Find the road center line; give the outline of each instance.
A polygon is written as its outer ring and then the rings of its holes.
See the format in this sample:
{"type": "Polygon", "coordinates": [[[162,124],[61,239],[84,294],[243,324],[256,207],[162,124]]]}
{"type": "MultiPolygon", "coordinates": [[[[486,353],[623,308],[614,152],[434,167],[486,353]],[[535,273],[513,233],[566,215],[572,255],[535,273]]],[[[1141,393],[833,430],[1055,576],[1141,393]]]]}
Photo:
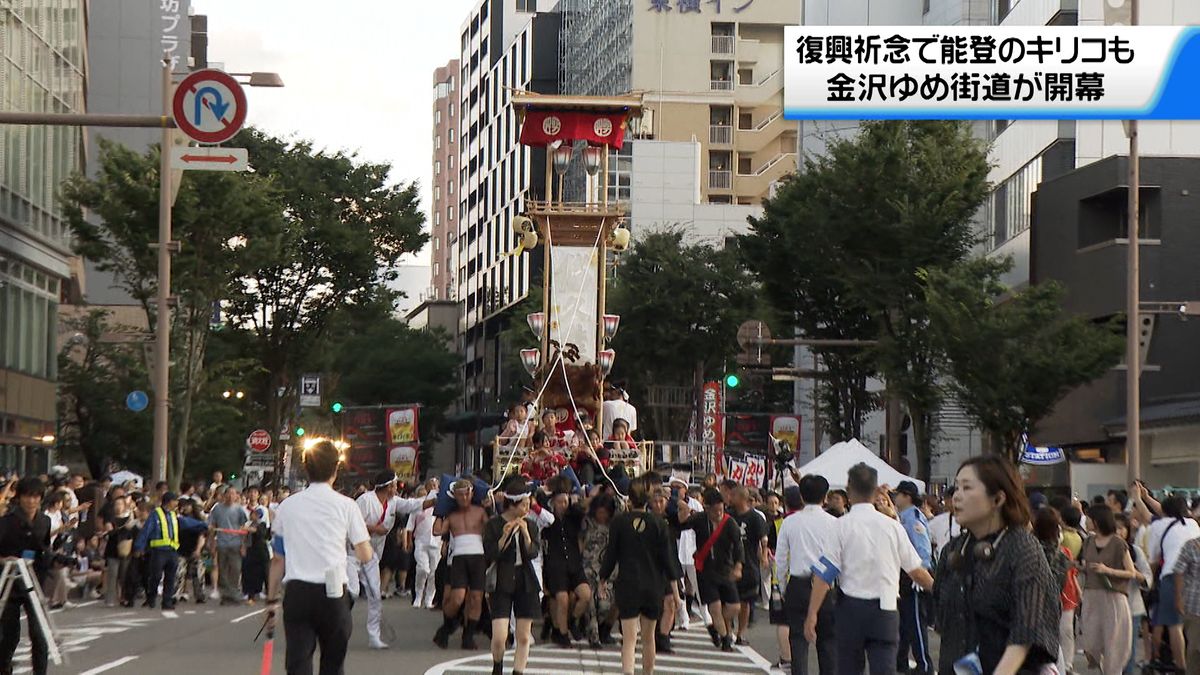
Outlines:
{"type": "Polygon", "coordinates": [[[263,608],[250,613],[232,620],[229,622],[235,624],[245,620],[263,613],[267,610],[263,608]]]}
{"type": "Polygon", "coordinates": [[[100,673],[107,672],[139,658],[138,656],[127,656],[122,658],[96,667],[80,674],[81,675],[97,675],[100,673]]]}

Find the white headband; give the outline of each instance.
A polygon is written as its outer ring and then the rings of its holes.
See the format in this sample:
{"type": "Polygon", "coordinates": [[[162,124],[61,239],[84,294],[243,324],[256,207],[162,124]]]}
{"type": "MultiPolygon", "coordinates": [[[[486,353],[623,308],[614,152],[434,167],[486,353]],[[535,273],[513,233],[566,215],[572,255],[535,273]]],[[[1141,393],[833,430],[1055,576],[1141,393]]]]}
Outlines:
{"type": "Polygon", "coordinates": [[[503,496],[508,500],[514,501],[518,501],[525,498],[530,497],[530,493],[515,494],[503,493],[503,496]]]}

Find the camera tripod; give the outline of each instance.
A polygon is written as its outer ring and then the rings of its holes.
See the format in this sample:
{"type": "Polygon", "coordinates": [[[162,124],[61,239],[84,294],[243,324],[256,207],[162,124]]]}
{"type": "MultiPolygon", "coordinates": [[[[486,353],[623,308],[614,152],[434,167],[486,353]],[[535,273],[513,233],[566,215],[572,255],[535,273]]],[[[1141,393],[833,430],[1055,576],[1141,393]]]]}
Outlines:
{"type": "Polygon", "coordinates": [[[10,594],[17,588],[30,592],[33,611],[33,617],[46,640],[50,662],[60,666],[63,662],[62,654],[56,641],[53,627],[42,590],[32,570],[31,561],[23,559],[11,559],[4,562],[3,570],[0,574],[0,608],[6,607],[10,594]]]}

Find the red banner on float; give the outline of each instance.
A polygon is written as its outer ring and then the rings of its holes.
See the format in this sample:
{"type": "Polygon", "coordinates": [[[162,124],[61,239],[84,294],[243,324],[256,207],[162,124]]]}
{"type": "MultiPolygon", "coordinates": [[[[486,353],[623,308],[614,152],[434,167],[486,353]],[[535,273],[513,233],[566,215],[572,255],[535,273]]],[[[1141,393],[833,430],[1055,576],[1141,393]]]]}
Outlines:
{"type": "Polygon", "coordinates": [[[595,145],[607,145],[618,150],[622,147],[626,128],[626,112],[604,114],[568,111],[558,111],[530,110],[526,112],[519,142],[525,145],[534,146],[547,146],[557,141],[570,142],[583,140],[595,145]]]}

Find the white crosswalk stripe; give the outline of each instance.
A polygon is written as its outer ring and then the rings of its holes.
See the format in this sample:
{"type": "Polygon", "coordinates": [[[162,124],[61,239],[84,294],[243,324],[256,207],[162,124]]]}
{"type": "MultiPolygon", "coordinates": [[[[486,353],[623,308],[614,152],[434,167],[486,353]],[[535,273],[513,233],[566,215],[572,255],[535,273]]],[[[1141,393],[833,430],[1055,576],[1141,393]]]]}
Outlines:
{"type": "MultiPolygon", "coordinates": [[[[771,664],[750,647],[738,647],[731,653],[719,651],[704,634],[677,632],[672,637],[673,655],[657,654],[655,672],[664,674],[713,675],[756,675],[771,671],[771,664]]],[[[523,672],[530,674],[563,675],[570,673],[621,673],[621,654],[618,646],[595,651],[585,646],[564,649],[551,645],[535,645],[531,650],[527,667],[523,672]]],[[[485,652],[441,663],[426,671],[425,675],[454,675],[492,672],[492,661],[490,653],[485,652]]],[[[504,665],[505,672],[510,672],[513,666],[513,649],[505,652],[504,665]]],[[[641,648],[636,651],[637,669],[641,667],[641,648]]]]}

